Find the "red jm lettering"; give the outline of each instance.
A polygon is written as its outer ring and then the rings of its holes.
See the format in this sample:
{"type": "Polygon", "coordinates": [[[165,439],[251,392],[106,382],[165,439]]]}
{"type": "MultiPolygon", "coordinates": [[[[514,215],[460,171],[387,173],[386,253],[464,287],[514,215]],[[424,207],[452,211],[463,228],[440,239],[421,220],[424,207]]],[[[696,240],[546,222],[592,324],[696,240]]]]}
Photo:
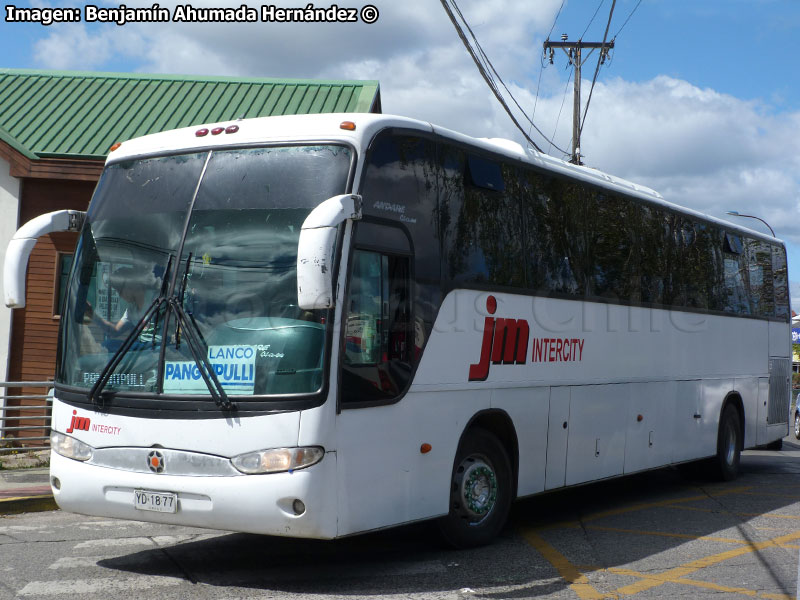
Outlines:
{"type": "Polygon", "coordinates": [[[78,411],[73,410],[73,415],[69,426],[66,431],[66,433],[71,433],[75,430],[84,431],[89,431],[90,427],[90,418],[86,417],[80,417],[76,416],[78,411]]]}
{"type": "MultiPolygon", "coordinates": [[[[483,381],[487,379],[489,372],[490,364],[525,364],[530,330],[527,321],[523,319],[510,319],[486,317],[484,327],[480,359],[478,363],[469,365],[469,381],[483,381]]],[[[487,311],[491,314],[495,314],[497,307],[497,301],[491,294],[487,299],[487,311]]]]}

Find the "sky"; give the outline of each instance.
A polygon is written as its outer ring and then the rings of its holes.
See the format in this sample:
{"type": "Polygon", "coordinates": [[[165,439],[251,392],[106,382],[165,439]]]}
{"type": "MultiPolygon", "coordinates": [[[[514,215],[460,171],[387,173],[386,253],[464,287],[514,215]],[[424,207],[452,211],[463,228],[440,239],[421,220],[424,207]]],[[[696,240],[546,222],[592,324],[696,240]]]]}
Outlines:
{"type": "MultiPolygon", "coordinates": [[[[800,311],[800,81],[796,64],[800,51],[800,0],[455,0],[465,21],[522,110],[514,108],[516,117],[541,149],[560,158],[571,146],[573,70],[563,52],[557,51],[551,64],[543,58],[543,41],[567,39],[601,42],[607,29],[616,46],[598,73],[580,141],[585,164],[650,187],[671,201],[724,219],[728,210],[764,218],[787,244],[794,309],[800,311]],[[530,118],[549,140],[532,129],[525,118],[530,118]]],[[[362,9],[369,3],[379,10],[375,23],[189,23],[64,23],[48,25],[0,21],[0,67],[71,70],[293,78],[375,79],[380,81],[383,112],[422,119],[477,137],[505,137],[526,143],[491,92],[464,47],[439,0],[323,0],[313,6],[362,9]]],[[[254,1],[203,0],[192,3],[193,8],[262,7],[254,1]]],[[[586,60],[581,78],[585,106],[597,62],[596,52],[586,60]]],[[[79,2],[15,2],[17,8],[86,8],[79,2]]],[[[305,8],[309,2],[266,0],[276,7],[305,8]]],[[[740,224],[767,232],[759,220],[738,218],[740,224]]],[[[121,3],[96,0],[96,6],[118,8],[121,3]]],[[[153,3],[131,0],[127,7],[151,7],[153,3]]],[[[158,5],[173,10],[177,3],[164,0],[158,5]]]]}

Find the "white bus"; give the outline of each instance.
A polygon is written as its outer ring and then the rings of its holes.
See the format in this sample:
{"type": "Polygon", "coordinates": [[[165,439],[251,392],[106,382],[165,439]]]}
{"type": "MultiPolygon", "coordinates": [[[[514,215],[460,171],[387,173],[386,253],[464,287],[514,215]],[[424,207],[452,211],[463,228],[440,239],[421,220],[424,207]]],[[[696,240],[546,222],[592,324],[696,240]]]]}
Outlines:
{"type": "Polygon", "coordinates": [[[127,141],[111,153],[87,214],[67,211],[37,218],[20,229],[10,246],[4,272],[8,305],[22,305],[27,257],[37,236],[57,229],[81,230],[62,315],[52,418],[51,484],[62,509],[87,514],[284,536],[334,538],[437,517],[448,541],[460,547],[487,543],[503,526],[514,498],[704,458],[723,479],[736,477],[741,449],[778,443],[788,432],[791,357],[786,252],[777,239],[666,202],[648,189],[499,140],[474,139],[422,122],[380,114],[268,117],[182,129],[127,141]]]}

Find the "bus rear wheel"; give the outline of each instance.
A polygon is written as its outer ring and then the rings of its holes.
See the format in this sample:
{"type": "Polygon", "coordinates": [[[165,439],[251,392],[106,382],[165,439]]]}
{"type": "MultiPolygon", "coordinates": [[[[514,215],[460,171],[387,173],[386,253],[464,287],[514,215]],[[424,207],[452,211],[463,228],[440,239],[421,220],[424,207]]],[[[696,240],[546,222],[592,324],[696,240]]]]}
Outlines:
{"type": "Polygon", "coordinates": [[[512,471],[506,450],[496,437],[483,429],[476,428],[466,433],[459,447],[454,464],[451,482],[449,514],[439,520],[439,528],[446,542],[457,548],[468,548],[487,544],[502,530],[508,516],[512,499],[512,471]]]}
{"type": "Polygon", "coordinates": [[[715,473],[721,480],[729,481],[737,478],[741,452],[743,444],[741,422],[739,414],[735,406],[728,404],[723,411],[719,427],[716,456],[713,460],[715,473]]]}

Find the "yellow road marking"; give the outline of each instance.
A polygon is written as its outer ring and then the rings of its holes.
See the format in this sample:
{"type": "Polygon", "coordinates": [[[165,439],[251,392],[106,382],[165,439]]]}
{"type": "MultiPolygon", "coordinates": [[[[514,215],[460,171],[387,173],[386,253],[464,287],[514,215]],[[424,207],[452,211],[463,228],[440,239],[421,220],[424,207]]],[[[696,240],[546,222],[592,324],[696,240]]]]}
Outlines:
{"type": "MultiPolygon", "coordinates": [[[[745,517],[763,517],[794,520],[800,520],[800,516],[794,515],[787,515],[764,513],[737,513],[731,512],[730,515],[745,517]]],[[[679,510],[710,513],[717,511],[717,509],[700,508],[696,507],[680,506],[669,506],[669,508],[673,508],[679,510]]]]}
{"type": "Polygon", "coordinates": [[[687,575],[702,569],[719,564],[732,558],[755,552],[770,547],[779,547],[783,543],[800,539],[800,530],[792,533],[761,542],[751,542],[746,546],[722,552],[698,559],[673,568],[657,575],[647,575],[647,579],[630,585],[619,588],[615,592],[624,595],[632,595],[658,586],[668,582],[680,583],[676,580],[682,579],[687,575]]]}
{"type": "Polygon", "coordinates": [[[659,575],[651,574],[646,574],[627,569],[615,568],[609,568],[608,572],[616,574],[634,577],[661,580],[659,584],[666,583],[672,583],[708,589],[715,591],[730,593],[736,593],[750,597],[757,597],[769,600],[795,600],[795,596],[783,594],[760,593],[754,590],[743,588],[725,586],[708,582],[682,578],[665,578],[659,575]]]}
{"type": "Polygon", "coordinates": [[[559,573],[562,578],[568,583],[570,588],[583,600],[597,600],[610,597],[601,593],[591,585],[585,575],[562,554],[531,529],[523,532],[523,536],[559,573]]]}
{"type": "MultiPolygon", "coordinates": [[[[584,523],[613,516],[654,508],[671,507],[677,504],[681,504],[689,502],[698,501],[734,494],[748,492],[753,489],[752,486],[741,486],[720,491],[706,493],[685,497],[647,503],[635,504],[590,514],[580,519],[584,523]]],[[[566,526],[567,522],[561,522],[547,527],[554,528],[566,526]]]]}
{"type": "Polygon", "coordinates": [[[52,498],[52,494],[47,494],[43,495],[26,496],[18,497],[8,497],[0,498],[0,503],[4,502],[8,502],[22,500],[31,499],[31,500],[48,498],[52,498]]]}
{"type": "MultiPolygon", "coordinates": [[[[713,512],[712,509],[684,506],[685,503],[734,494],[755,495],[750,485],[725,490],[663,501],[637,504],[599,512],[585,516],[579,522],[565,521],[523,531],[523,537],[555,568],[580,599],[615,598],[632,595],[669,583],[699,587],[711,590],[773,600],[795,600],[793,596],[782,594],[769,594],[743,588],[730,587],[708,582],[686,579],[687,575],[737,557],[756,552],[769,547],[798,548],[797,544],[788,544],[800,538],[800,530],[760,542],[753,542],[737,539],[619,528],[584,524],[600,519],[653,508],[671,508],[702,512],[713,512]],[[562,528],[578,528],[583,526],[594,530],[726,543],[739,544],[739,548],[721,552],[680,565],[659,574],[646,574],[626,569],[610,568],[607,572],[639,578],[637,582],[619,588],[613,592],[605,594],[598,591],[581,571],[607,570],[597,567],[586,567],[580,569],[540,536],[538,532],[562,528]]],[[[761,516],[782,519],[799,520],[800,516],[756,513],[727,513],[732,516],[755,517],[761,516]]],[[[794,496],[773,493],[766,495],[794,498],[794,496]]]]}
{"type": "Polygon", "coordinates": [[[623,533],[627,533],[636,535],[657,536],[682,539],[710,541],[723,543],[740,544],[740,545],[749,543],[745,540],[730,538],[725,538],[710,536],[701,536],[690,534],[685,534],[665,532],[630,529],[592,525],[588,525],[586,529],[623,533]]]}
{"type": "MultiPolygon", "coordinates": [[[[640,578],[645,582],[650,581],[654,582],[654,587],[667,583],[674,583],[709,589],[716,591],[731,593],[737,593],[752,597],[758,597],[758,592],[744,588],[737,588],[683,578],[669,577],[657,574],[647,574],[627,569],[617,568],[609,568],[608,571],[615,574],[640,578]]],[[[625,592],[622,592],[623,588],[619,588],[617,592],[627,595],[632,595],[625,592]]]]}
{"type": "Polygon", "coordinates": [[[738,492],[742,495],[747,495],[763,497],[783,498],[795,500],[796,501],[800,501],[800,495],[796,494],[780,493],[772,492],[748,491],[738,492]]]}

